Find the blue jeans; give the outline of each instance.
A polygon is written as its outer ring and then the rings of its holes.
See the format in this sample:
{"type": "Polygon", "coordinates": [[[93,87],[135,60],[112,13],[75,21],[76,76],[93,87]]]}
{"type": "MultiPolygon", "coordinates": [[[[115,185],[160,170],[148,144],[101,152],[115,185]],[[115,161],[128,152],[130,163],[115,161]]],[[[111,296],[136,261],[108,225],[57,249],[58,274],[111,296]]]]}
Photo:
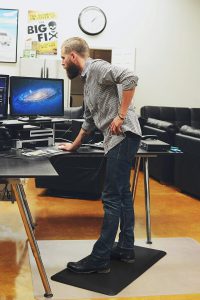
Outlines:
{"type": "Polygon", "coordinates": [[[110,259],[110,253],[114,243],[120,220],[120,232],[118,244],[119,247],[127,249],[133,249],[134,243],[134,212],[132,199],[132,195],[130,189],[130,174],[133,160],[139,146],[140,141],[140,137],[128,132],[125,139],[107,153],[106,174],[104,188],[102,195],[102,199],[104,210],[104,216],[103,223],[99,239],[95,243],[91,254],[97,258],[110,259]]]}

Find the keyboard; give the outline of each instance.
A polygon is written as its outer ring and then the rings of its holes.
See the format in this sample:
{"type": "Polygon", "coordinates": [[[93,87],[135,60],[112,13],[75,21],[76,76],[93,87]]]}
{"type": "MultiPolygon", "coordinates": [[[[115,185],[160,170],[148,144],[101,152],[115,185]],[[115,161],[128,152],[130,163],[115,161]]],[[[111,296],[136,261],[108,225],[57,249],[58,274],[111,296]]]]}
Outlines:
{"type": "Polygon", "coordinates": [[[51,147],[41,147],[40,149],[30,150],[24,150],[22,151],[22,155],[23,155],[31,157],[45,156],[57,154],[62,153],[64,152],[62,150],[51,147]]]}

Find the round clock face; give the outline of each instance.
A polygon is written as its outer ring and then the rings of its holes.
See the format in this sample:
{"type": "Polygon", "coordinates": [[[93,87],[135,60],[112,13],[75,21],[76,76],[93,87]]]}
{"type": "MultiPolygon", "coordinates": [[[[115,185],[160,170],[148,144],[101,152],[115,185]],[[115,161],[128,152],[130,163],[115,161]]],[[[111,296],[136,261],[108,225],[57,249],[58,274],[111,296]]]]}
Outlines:
{"type": "Polygon", "coordinates": [[[79,15],[78,22],[80,29],[85,33],[91,35],[96,35],[100,33],[105,29],[107,21],[105,13],[99,8],[94,6],[91,6],[84,8],[79,15]]]}

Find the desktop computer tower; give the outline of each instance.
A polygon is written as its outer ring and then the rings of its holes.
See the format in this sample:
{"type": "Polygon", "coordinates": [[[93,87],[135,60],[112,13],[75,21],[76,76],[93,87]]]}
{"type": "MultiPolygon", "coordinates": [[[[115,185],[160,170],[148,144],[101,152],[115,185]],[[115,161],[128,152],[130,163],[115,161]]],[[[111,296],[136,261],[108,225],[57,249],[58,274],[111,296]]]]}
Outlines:
{"type": "Polygon", "coordinates": [[[27,125],[23,125],[23,128],[13,126],[12,129],[10,127],[10,134],[12,139],[12,143],[13,147],[17,149],[26,148],[42,147],[43,146],[47,147],[48,146],[52,146],[54,143],[54,132],[52,128],[40,128],[39,126],[27,125]]]}

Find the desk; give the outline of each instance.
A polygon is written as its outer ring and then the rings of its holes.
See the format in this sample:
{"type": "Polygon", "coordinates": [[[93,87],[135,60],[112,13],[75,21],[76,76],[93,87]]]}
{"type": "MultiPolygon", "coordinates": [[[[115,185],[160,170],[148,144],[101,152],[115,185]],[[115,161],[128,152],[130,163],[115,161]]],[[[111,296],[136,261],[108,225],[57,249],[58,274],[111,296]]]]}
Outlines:
{"type": "MultiPolygon", "coordinates": [[[[45,292],[44,297],[51,297],[53,296],[44,267],[40,254],[37,242],[35,238],[34,231],[34,226],[33,221],[26,197],[21,178],[30,178],[52,176],[57,176],[57,173],[50,162],[49,158],[44,156],[40,157],[27,157],[22,155],[22,150],[18,149],[17,151],[13,149],[8,151],[0,151],[0,162],[1,166],[0,171],[0,183],[10,183],[14,195],[17,203],[27,236],[33,255],[35,259],[45,292]]],[[[67,155],[76,157],[83,153],[87,156],[92,156],[92,154],[87,151],[88,150],[84,148],[75,153],[69,152],[62,152],[61,155],[67,155]]],[[[98,151],[97,151],[101,157],[104,155],[104,151],[98,151]]]]}
{"type": "Polygon", "coordinates": [[[33,178],[43,176],[53,176],[58,175],[51,164],[48,158],[43,157],[33,158],[27,157],[23,157],[20,150],[10,150],[12,151],[0,152],[0,160],[1,164],[0,173],[0,182],[4,183],[9,182],[16,199],[20,213],[24,226],[32,252],[34,256],[38,269],[44,288],[45,292],[44,297],[53,297],[47,277],[40,254],[37,242],[35,238],[33,221],[24,190],[22,182],[20,178],[33,178]]]}

